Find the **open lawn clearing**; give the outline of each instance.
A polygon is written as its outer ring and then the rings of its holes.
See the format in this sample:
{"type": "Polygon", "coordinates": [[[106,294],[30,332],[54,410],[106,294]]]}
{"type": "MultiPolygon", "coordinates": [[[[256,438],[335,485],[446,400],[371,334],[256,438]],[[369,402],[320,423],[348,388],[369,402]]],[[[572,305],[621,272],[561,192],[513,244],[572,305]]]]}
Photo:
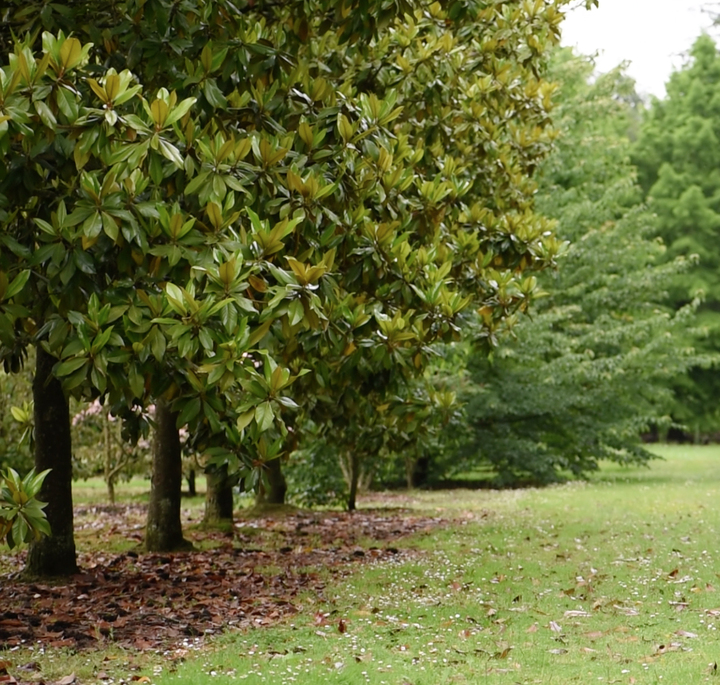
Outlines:
{"type": "MultiPolygon", "coordinates": [[[[255,573],[273,579],[296,573],[317,573],[322,584],[298,589],[284,619],[260,612],[259,623],[281,620],[275,626],[246,628],[219,636],[187,636],[187,644],[117,645],[112,634],[99,635],[92,649],[68,655],[67,649],[19,649],[5,653],[14,665],[9,671],[22,682],[55,679],[75,671],[83,684],[144,677],[155,683],[349,683],[428,684],[457,682],[522,683],[711,683],[720,649],[720,589],[717,538],[720,523],[720,448],[662,447],[669,460],[655,463],[652,469],[605,468],[588,483],[577,483],[539,490],[390,493],[364,499],[368,507],[396,505],[423,515],[420,533],[400,541],[372,543],[363,527],[346,547],[349,559],[372,560],[372,545],[383,551],[371,564],[346,563],[336,572],[321,573],[322,560],[306,567],[296,547],[283,551],[288,525],[277,520],[266,529],[253,523],[252,544],[269,557],[255,573]],[[453,526],[433,526],[435,517],[454,518],[453,526]],[[35,661],[40,670],[24,671],[17,667],[35,661]]],[[[248,525],[239,526],[236,537],[205,541],[238,558],[248,546],[248,525]]],[[[217,614],[226,619],[232,608],[233,596],[217,597],[217,614]]],[[[323,534],[312,532],[310,548],[321,549],[323,534]]],[[[173,603],[169,601],[155,613],[172,616],[173,603]]],[[[208,587],[218,583],[200,567],[208,587]]],[[[148,639],[156,628],[148,624],[148,639]]],[[[384,511],[379,517],[394,522],[384,511]]]]}

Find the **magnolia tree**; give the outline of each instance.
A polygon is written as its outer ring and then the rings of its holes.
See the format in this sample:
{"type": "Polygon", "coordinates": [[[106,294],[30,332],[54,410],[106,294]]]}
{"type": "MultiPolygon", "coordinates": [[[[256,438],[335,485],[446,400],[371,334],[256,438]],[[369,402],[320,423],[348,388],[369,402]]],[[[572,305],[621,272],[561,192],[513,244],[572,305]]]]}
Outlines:
{"type": "Polygon", "coordinates": [[[436,3],[424,9],[385,0],[355,6],[336,1],[269,3],[186,2],[181,13],[169,2],[31,3],[6,8],[0,41],[12,55],[2,73],[0,197],[3,289],[0,341],[9,369],[18,369],[28,345],[37,346],[36,465],[54,465],[45,485],[55,537],[45,551],[34,545],[28,565],[36,573],[74,569],[66,395],[102,396],[137,435],[144,431],[136,409],[156,404],[153,489],[145,544],[152,550],[183,546],[179,517],[181,465],[178,429],[187,424],[196,447],[219,466],[227,462],[251,487],[299,435],[284,424],[299,409],[330,425],[375,411],[426,365],[432,343],[459,334],[465,311],[480,310],[483,338],[492,343],[498,326],[528,306],[536,282],[524,272],[552,263],[561,246],[532,208],[532,171],[550,146],[549,112],[552,87],[541,78],[545,49],[556,41],[563,3],[436,3]],[[12,48],[12,35],[29,36],[12,48]]]}
{"type": "MultiPolygon", "coordinates": [[[[54,469],[44,488],[54,535],[31,547],[29,565],[31,573],[73,571],[75,563],[72,529],[70,440],[67,392],[80,396],[107,395],[107,401],[132,420],[135,408],[156,402],[158,424],[176,433],[178,424],[206,421],[217,433],[222,431],[218,416],[237,403],[240,375],[246,382],[260,374],[246,356],[268,328],[246,297],[237,295],[250,273],[262,277],[269,264],[260,260],[246,265],[237,231],[217,232],[233,197],[225,197],[225,208],[209,200],[191,217],[177,205],[164,202],[156,182],[183,170],[174,124],[187,115],[194,101],[162,91],[148,104],[129,72],[109,72],[99,80],[85,78],[90,50],[76,39],[45,34],[42,59],[21,45],[0,74],[5,134],[0,140],[6,162],[2,170],[2,270],[5,277],[0,331],[7,367],[16,369],[28,344],[37,346],[34,398],[36,465],[54,469]],[[207,381],[201,362],[223,359],[223,377],[207,381]]],[[[284,300],[275,291],[295,281],[288,273],[280,286],[269,281],[265,314],[284,300]]],[[[266,431],[273,419],[261,410],[243,425],[249,431],[266,431]]],[[[273,229],[258,221],[249,238],[273,229]]],[[[230,426],[227,442],[237,441],[238,427],[230,426]]],[[[161,481],[156,508],[164,510],[161,481]]],[[[157,449],[156,458],[167,456],[167,450],[157,449]]],[[[244,402],[253,408],[263,400],[244,402]]]]}
{"type": "MultiPolygon", "coordinates": [[[[292,322],[307,314],[306,326],[315,325],[323,315],[314,284],[332,263],[333,251],[313,266],[288,256],[289,270],[272,263],[303,215],[268,222],[247,207],[248,225],[239,225],[237,189],[276,173],[273,167],[288,153],[253,136],[225,139],[221,133],[195,140],[191,98],[180,101],[165,89],[149,104],[128,72],[109,71],[103,78],[84,80],[90,51],[75,39],[44,34],[44,58],[36,59],[27,47],[19,46],[3,74],[7,134],[3,140],[9,158],[27,162],[28,152],[40,148],[76,175],[77,184],[53,184],[54,170],[35,164],[22,192],[12,192],[20,177],[6,166],[3,181],[5,194],[4,241],[15,249],[4,255],[6,273],[18,273],[4,292],[4,353],[10,367],[17,368],[27,343],[38,342],[35,403],[36,461],[57,460],[49,445],[62,445],[52,480],[51,511],[61,521],[46,553],[31,551],[30,572],[74,570],[70,485],[70,452],[66,391],[81,395],[106,394],[117,410],[129,412],[153,399],[157,404],[155,490],[148,527],[148,546],[168,548],[182,544],[178,507],[166,506],[179,489],[177,426],[192,422],[232,446],[248,435],[251,455],[263,461],[278,454],[279,438],[257,437],[273,428],[279,405],[295,405],[283,394],[295,378],[266,352],[250,355],[255,345],[269,334],[274,312],[292,322]],[[194,206],[196,216],[185,214],[180,204],[164,202],[164,195],[184,183],[183,202],[194,206]],[[188,146],[188,136],[199,156],[185,164],[177,144],[188,146]],[[39,196],[47,192],[56,202],[39,203],[39,196]],[[209,184],[202,164],[207,164],[215,177],[209,184]],[[255,164],[241,162],[252,149],[255,164]],[[175,508],[170,522],[161,513],[175,508]]],[[[363,152],[348,147],[347,158],[363,159],[363,152]]],[[[228,448],[223,446],[221,458],[228,459],[228,448]]]]}
{"type": "Polygon", "coordinates": [[[311,331],[296,345],[288,338],[282,348],[290,365],[295,354],[313,371],[298,381],[308,399],[302,411],[315,435],[321,430],[337,448],[350,485],[349,506],[353,509],[357,484],[365,463],[389,441],[423,440],[420,431],[404,431],[399,416],[411,414],[413,378],[421,374],[433,355],[433,343],[459,337],[469,311],[479,311],[481,324],[474,334],[489,345],[495,345],[498,327],[511,325],[517,313],[528,309],[537,280],[526,272],[552,265],[563,246],[552,235],[550,223],[532,210],[536,186],[531,174],[550,149],[554,136],[549,117],[553,86],[541,77],[546,51],[555,43],[561,15],[555,7],[481,4],[460,14],[437,3],[395,22],[363,51],[333,50],[330,38],[311,46],[316,63],[336,65],[341,84],[371,121],[391,116],[395,143],[387,149],[376,149],[364,141],[366,128],[341,119],[340,131],[346,141],[366,147],[375,161],[371,174],[381,181],[381,202],[366,209],[373,220],[355,242],[349,234],[334,237],[343,266],[326,279],[347,296],[332,312],[328,331],[311,331]],[[382,111],[381,98],[393,103],[393,111],[382,111]]]}

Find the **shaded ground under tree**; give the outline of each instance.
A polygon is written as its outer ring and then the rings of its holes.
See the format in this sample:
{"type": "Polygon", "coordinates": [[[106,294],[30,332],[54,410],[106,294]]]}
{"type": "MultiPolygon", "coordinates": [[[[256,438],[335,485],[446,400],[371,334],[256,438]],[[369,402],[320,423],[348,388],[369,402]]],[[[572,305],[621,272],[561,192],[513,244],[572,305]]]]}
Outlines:
{"type": "MultiPolygon", "coordinates": [[[[158,554],[147,554],[132,550],[120,553],[98,552],[80,554],[81,572],[61,584],[23,583],[17,573],[0,577],[0,645],[8,647],[24,644],[90,649],[107,642],[138,650],[178,648],[190,641],[228,629],[271,624],[298,611],[298,595],[308,592],[322,602],[325,583],[349,573],[357,563],[391,562],[413,553],[393,547],[393,543],[404,536],[444,524],[442,519],[407,515],[403,512],[363,511],[352,514],[335,512],[300,512],[283,516],[240,520],[229,533],[197,531],[191,536],[196,545],[215,547],[205,551],[158,554]]],[[[134,539],[140,544],[141,528],[133,523],[141,520],[146,508],[141,505],[78,507],[78,538],[134,539]]]]}

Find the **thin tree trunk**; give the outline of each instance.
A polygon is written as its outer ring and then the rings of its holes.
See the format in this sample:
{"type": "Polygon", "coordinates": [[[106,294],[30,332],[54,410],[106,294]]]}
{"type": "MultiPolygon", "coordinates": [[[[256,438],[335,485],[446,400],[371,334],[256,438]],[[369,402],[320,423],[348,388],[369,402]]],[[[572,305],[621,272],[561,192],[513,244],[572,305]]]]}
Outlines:
{"type": "Polygon", "coordinates": [[[186,478],[188,486],[188,493],[191,498],[197,495],[196,482],[196,472],[195,468],[191,468],[188,473],[186,478]]]}
{"type": "Polygon", "coordinates": [[[352,512],[356,510],[358,487],[360,476],[360,461],[355,452],[353,452],[349,458],[349,477],[348,511],[352,512]]]}
{"type": "Polygon", "coordinates": [[[110,437],[110,432],[108,416],[108,412],[104,409],[103,414],[103,436],[105,456],[105,464],[104,473],[110,504],[115,504],[115,496],[113,470],[113,448],[110,437]]]}
{"type": "Polygon", "coordinates": [[[411,491],[414,486],[414,474],[416,466],[416,460],[412,458],[406,457],[405,463],[406,488],[411,491]]]}
{"type": "Polygon", "coordinates": [[[164,401],[158,400],[156,404],[155,419],[156,425],[153,442],[153,468],[152,483],[146,530],[145,545],[147,551],[158,552],[177,551],[193,547],[183,536],[180,515],[181,507],[182,469],[181,446],[176,421],[177,416],[164,401]]]}
{"type": "Polygon", "coordinates": [[[69,405],[60,382],[52,375],[52,368],[56,360],[38,345],[36,359],[36,372],[33,381],[35,457],[35,468],[37,472],[47,469],[51,469],[37,498],[48,503],[45,512],[52,531],[51,535],[30,544],[25,572],[28,577],[47,577],[70,576],[78,571],[73,530],[72,473],[72,453],[69,410],[69,405]]]}
{"type": "Polygon", "coordinates": [[[114,479],[108,478],[106,483],[109,502],[111,505],[115,505],[115,496],[114,479]]]}
{"type": "Polygon", "coordinates": [[[426,487],[430,481],[430,468],[431,464],[429,456],[423,455],[416,460],[412,472],[411,483],[410,487],[426,487]]]}
{"type": "Polygon", "coordinates": [[[234,479],[228,475],[227,465],[210,469],[206,474],[207,485],[205,503],[204,522],[208,524],[215,524],[221,522],[233,522],[233,491],[234,479]]]}
{"type": "Polygon", "coordinates": [[[129,458],[124,455],[121,459],[112,469],[107,479],[108,491],[110,493],[111,503],[115,504],[115,485],[117,482],[119,476],[123,470],[129,463],[129,458]]]}
{"type": "Polygon", "coordinates": [[[267,488],[263,485],[260,486],[256,498],[256,504],[273,504],[280,505],[285,504],[285,500],[287,491],[287,483],[282,472],[282,466],[279,458],[270,460],[266,465],[267,488]]]}

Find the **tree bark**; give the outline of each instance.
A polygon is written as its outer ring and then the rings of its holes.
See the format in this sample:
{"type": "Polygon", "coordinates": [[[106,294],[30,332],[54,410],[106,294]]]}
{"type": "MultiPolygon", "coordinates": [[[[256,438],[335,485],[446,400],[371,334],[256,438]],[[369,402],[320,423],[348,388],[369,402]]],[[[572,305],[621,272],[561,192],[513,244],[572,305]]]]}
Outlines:
{"type": "Polygon", "coordinates": [[[360,461],[354,451],[349,458],[349,477],[348,512],[356,511],[358,487],[360,476],[360,461]]]}
{"type": "Polygon", "coordinates": [[[182,456],[179,432],[176,426],[177,416],[164,401],[158,400],[156,404],[155,417],[156,426],[153,441],[153,473],[145,541],[146,551],[157,552],[177,551],[192,548],[191,544],[183,537],[180,514],[181,507],[182,469],[182,456]]]}
{"type": "Polygon", "coordinates": [[[110,430],[107,410],[104,409],[102,421],[104,449],[105,455],[104,475],[106,483],[109,501],[113,506],[115,503],[115,494],[114,483],[115,479],[113,473],[113,446],[110,437],[110,430]]]}
{"type": "Polygon", "coordinates": [[[406,488],[411,491],[414,487],[414,476],[416,464],[416,460],[413,458],[405,457],[405,466],[406,488]]]}
{"type": "Polygon", "coordinates": [[[186,477],[188,488],[188,494],[191,498],[197,495],[196,482],[196,472],[195,468],[190,468],[186,477]]]}
{"type": "Polygon", "coordinates": [[[411,481],[409,485],[409,489],[413,487],[418,488],[427,486],[430,481],[430,468],[431,464],[429,456],[425,455],[419,457],[415,462],[411,474],[411,481]]]}
{"type": "Polygon", "coordinates": [[[276,458],[266,463],[267,488],[263,485],[260,486],[256,498],[256,504],[273,504],[280,505],[285,504],[285,500],[287,491],[287,483],[282,472],[282,466],[279,458],[276,458]]]}
{"type": "Polygon", "coordinates": [[[234,478],[228,475],[227,465],[220,467],[214,467],[207,471],[206,476],[207,485],[205,503],[204,522],[208,524],[215,524],[221,522],[233,522],[233,492],[234,478]]]}
{"type": "Polygon", "coordinates": [[[36,359],[36,372],[33,381],[35,460],[36,472],[51,468],[37,499],[48,503],[45,511],[53,534],[30,544],[25,572],[28,577],[47,577],[70,576],[78,571],[73,530],[72,474],[72,452],[69,411],[69,405],[61,384],[51,373],[56,360],[38,345],[36,359]]]}

